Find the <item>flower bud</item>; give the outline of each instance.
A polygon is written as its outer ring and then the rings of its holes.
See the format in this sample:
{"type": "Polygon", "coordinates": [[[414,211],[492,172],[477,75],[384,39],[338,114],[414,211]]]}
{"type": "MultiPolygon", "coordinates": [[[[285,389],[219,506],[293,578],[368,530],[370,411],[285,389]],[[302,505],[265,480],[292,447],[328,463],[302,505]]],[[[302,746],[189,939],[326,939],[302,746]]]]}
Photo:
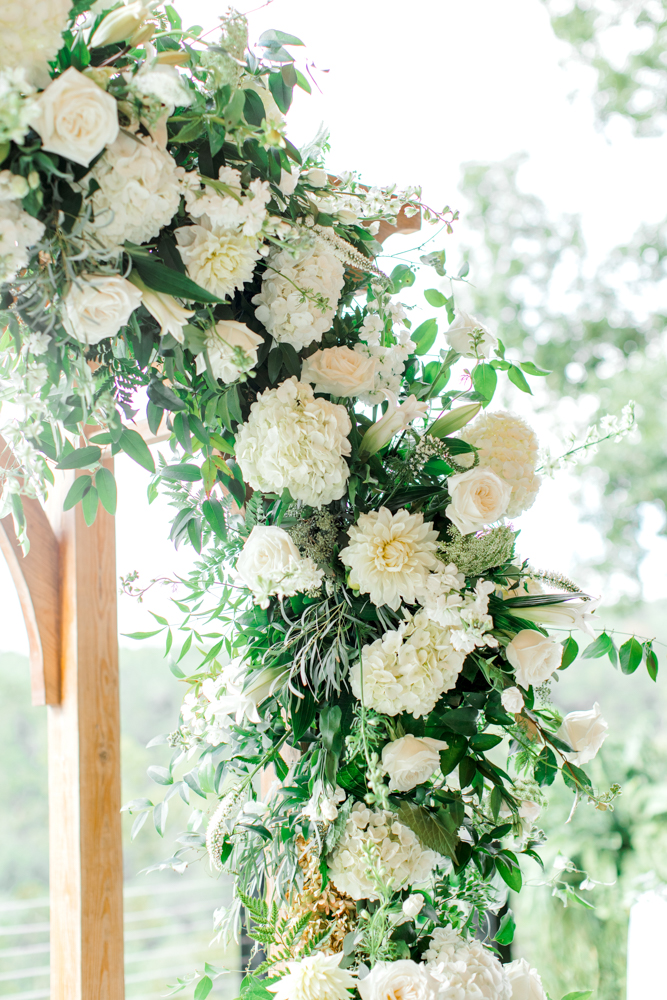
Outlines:
{"type": "Polygon", "coordinates": [[[313,187],[317,188],[326,186],[328,181],[328,176],[326,170],[319,168],[312,168],[303,175],[304,180],[313,187]]]}
{"type": "Polygon", "coordinates": [[[188,52],[181,50],[165,50],[157,53],[155,60],[159,65],[182,66],[188,65],[190,61],[190,56],[188,52]]]}
{"type": "Polygon", "coordinates": [[[441,438],[446,436],[460,429],[473,419],[477,414],[481,407],[481,403],[473,403],[458,407],[444,414],[433,423],[427,432],[430,436],[441,438]]]}
{"type": "Polygon", "coordinates": [[[34,170],[29,173],[27,180],[28,180],[28,184],[31,190],[37,189],[40,185],[40,174],[34,170]]]}
{"type": "Polygon", "coordinates": [[[89,44],[93,47],[99,47],[120,42],[132,37],[143,24],[150,12],[149,8],[145,7],[139,0],[135,0],[131,3],[125,4],[106,15],[98,26],[90,40],[89,44]]]}
{"type": "Polygon", "coordinates": [[[361,442],[360,453],[363,457],[370,457],[383,447],[398,433],[406,429],[419,416],[423,415],[428,408],[428,404],[418,402],[416,396],[412,395],[399,407],[395,398],[389,400],[389,407],[385,415],[367,430],[361,442]]]}
{"type": "Polygon", "coordinates": [[[153,37],[156,27],[155,23],[151,22],[147,22],[147,23],[140,25],[129,40],[130,44],[136,47],[148,41],[153,37]]]}

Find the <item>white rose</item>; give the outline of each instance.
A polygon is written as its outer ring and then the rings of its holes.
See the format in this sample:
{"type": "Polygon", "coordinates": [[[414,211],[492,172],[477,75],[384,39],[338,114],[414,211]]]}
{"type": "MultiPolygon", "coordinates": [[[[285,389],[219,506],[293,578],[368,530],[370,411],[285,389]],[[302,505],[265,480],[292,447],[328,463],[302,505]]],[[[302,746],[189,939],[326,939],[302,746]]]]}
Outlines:
{"type": "Polygon", "coordinates": [[[438,985],[424,966],[411,960],[401,960],[392,962],[378,962],[367,977],[358,981],[357,986],[362,1000],[431,1000],[437,993],[438,985]]]}
{"type": "MultiPolygon", "coordinates": [[[[235,321],[222,320],[206,333],[206,346],[213,376],[227,383],[235,382],[242,372],[248,372],[257,364],[257,349],[263,342],[263,338],[249,329],[246,324],[235,321]]],[[[197,356],[197,371],[200,375],[206,368],[205,356],[203,352],[197,356]]]]}
{"type": "Polygon", "coordinates": [[[122,326],[126,325],[132,312],[140,306],[142,297],[142,292],[126,279],[118,275],[96,275],[84,274],[71,285],[63,300],[62,323],[69,335],[80,342],[89,345],[96,344],[105,338],[115,336],[122,326]]]}
{"type": "Polygon", "coordinates": [[[357,396],[373,388],[375,376],[375,359],[357,352],[345,346],[340,346],[317,351],[303,362],[301,381],[313,383],[317,392],[326,393],[340,397],[348,397],[357,396]]]}
{"type": "Polygon", "coordinates": [[[475,317],[463,312],[458,312],[454,321],[446,332],[445,336],[450,346],[461,355],[472,358],[489,358],[498,342],[496,337],[475,317]]]}
{"type": "Polygon", "coordinates": [[[564,719],[557,736],[570,744],[574,752],[563,754],[568,761],[578,766],[585,764],[593,759],[607,737],[608,724],[601,714],[600,707],[597,701],[591,710],[574,712],[568,714],[564,719]]]}
{"type": "Polygon", "coordinates": [[[524,629],[518,633],[506,648],[506,657],[515,670],[517,681],[524,689],[528,689],[531,685],[539,685],[548,679],[561,664],[563,649],[561,645],[554,640],[532,629],[524,629]]]}
{"type": "Polygon", "coordinates": [[[86,167],[105,147],[116,140],[119,130],[116,100],[96,84],[71,66],[35,99],[35,109],[30,122],[41,138],[44,149],[65,157],[86,167]]]}
{"type": "Polygon", "coordinates": [[[287,532],[278,526],[256,525],[252,530],[237,561],[236,567],[239,577],[254,594],[261,607],[268,608],[270,596],[275,595],[280,597],[289,596],[320,584],[323,574],[310,559],[302,559],[296,546],[287,532]]]}
{"type": "Polygon", "coordinates": [[[393,791],[406,792],[425,781],[440,767],[439,751],[449,748],[446,742],[428,737],[418,738],[409,734],[386,745],[382,752],[382,760],[383,768],[390,778],[389,788],[393,791]]]}
{"type": "Polygon", "coordinates": [[[318,188],[326,186],[328,181],[328,177],[327,173],[324,169],[316,168],[312,168],[303,175],[304,180],[313,187],[317,187],[318,188]]]}
{"type": "Polygon", "coordinates": [[[535,969],[531,967],[525,959],[521,958],[504,966],[504,970],[511,984],[512,992],[512,1000],[548,1000],[542,984],[541,978],[535,969]]]}
{"type": "Polygon", "coordinates": [[[452,503],[447,506],[445,513],[463,535],[476,532],[486,525],[498,520],[506,510],[511,497],[511,487],[488,468],[476,467],[467,472],[448,477],[447,484],[452,503]]]}
{"type": "Polygon", "coordinates": [[[505,689],[501,695],[501,703],[503,707],[508,713],[515,714],[521,712],[524,706],[524,700],[522,695],[518,688],[514,686],[505,689]]]}
{"type": "Polygon", "coordinates": [[[402,908],[403,915],[410,919],[414,919],[421,911],[425,902],[425,897],[420,893],[412,893],[407,899],[403,901],[402,908]]]}

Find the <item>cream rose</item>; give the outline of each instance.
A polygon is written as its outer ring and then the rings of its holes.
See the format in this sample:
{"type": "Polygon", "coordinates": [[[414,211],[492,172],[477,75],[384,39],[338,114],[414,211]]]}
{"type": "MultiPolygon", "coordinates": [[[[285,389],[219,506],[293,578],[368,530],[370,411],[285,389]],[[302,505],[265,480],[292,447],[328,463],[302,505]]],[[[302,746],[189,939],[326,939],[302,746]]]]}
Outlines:
{"type": "Polygon", "coordinates": [[[464,312],[458,312],[454,321],[446,332],[445,336],[450,346],[461,355],[472,358],[489,358],[498,342],[496,337],[475,317],[464,312]]]}
{"type": "MultiPolygon", "coordinates": [[[[226,383],[235,382],[243,372],[248,372],[256,365],[258,347],[263,343],[263,338],[249,329],[246,324],[228,320],[222,320],[217,323],[214,328],[209,330],[206,337],[206,348],[214,377],[226,383]]],[[[197,371],[200,375],[206,368],[205,356],[203,352],[197,356],[197,371]]]]}
{"type": "Polygon", "coordinates": [[[71,285],[63,300],[62,322],[68,334],[79,342],[90,345],[95,344],[106,338],[115,336],[122,327],[126,325],[132,312],[140,306],[142,297],[141,291],[126,279],[118,275],[96,275],[84,274],[71,285]]]}
{"type": "Polygon", "coordinates": [[[607,737],[608,724],[602,716],[599,704],[595,702],[592,710],[571,712],[565,717],[557,735],[561,739],[569,743],[574,752],[563,754],[569,762],[579,766],[587,763],[593,759],[607,737]]]}
{"type": "Polygon", "coordinates": [[[292,596],[298,592],[320,585],[323,574],[310,559],[303,559],[288,533],[276,525],[256,525],[252,530],[237,561],[236,568],[240,579],[253,593],[261,607],[268,608],[270,596],[292,596]]]}
{"type": "Polygon", "coordinates": [[[504,970],[510,982],[512,990],[512,1000],[547,1000],[547,996],[544,990],[540,976],[535,969],[530,966],[526,959],[522,958],[505,965],[504,970]]]}
{"type": "Polygon", "coordinates": [[[562,646],[554,640],[532,629],[524,629],[518,633],[506,648],[506,655],[509,662],[515,670],[517,681],[524,689],[528,689],[531,685],[539,685],[548,679],[560,665],[563,651],[562,646]]]}
{"type": "Polygon", "coordinates": [[[356,983],[362,1000],[432,1000],[437,994],[439,984],[434,980],[425,966],[410,960],[400,960],[392,962],[378,962],[367,977],[356,983]]]}
{"type": "Polygon", "coordinates": [[[340,346],[316,351],[313,355],[306,359],[303,364],[301,377],[302,381],[314,384],[316,392],[326,393],[339,397],[350,397],[357,396],[372,389],[374,385],[375,375],[375,359],[362,354],[344,346],[340,346]]]}
{"type": "Polygon", "coordinates": [[[108,145],[116,140],[119,130],[116,100],[96,84],[71,66],[47,87],[34,101],[35,109],[31,116],[30,123],[40,136],[44,150],[53,152],[86,167],[108,145]]]}
{"type": "Polygon", "coordinates": [[[390,778],[389,788],[393,791],[407,792],[428,779],[440,767],[439,751],[448,748],[448,743],[429,737],[418,738],[409,734],[386,745],[382,752],[382,766],[390,778]]]}
{"type": "Polygon", "coordinates": [[[414,919],[421,911],[425,902],[425,897],[420,893],[412,893],[407,899],[403,901],[402,908],[403,915],[410,919],[414,919]]]}
{"type": "Polygon", "coordinates": [[[507,509],[511,496],[511,487],[489,469],[477,467],[465,472],[448,477],[447,484],[452,502],[447,507],[445,513],[463,535],[470,534],[499,519],[507,509]]]}
{"type": "Polygon", "coordinates": [[[517,687],[513,686],[504,690],[501,695],[501,703],[504,709],[509,713],[515,714],[521,712],[524,706],[524,699],[521,693],[517,687]]]}

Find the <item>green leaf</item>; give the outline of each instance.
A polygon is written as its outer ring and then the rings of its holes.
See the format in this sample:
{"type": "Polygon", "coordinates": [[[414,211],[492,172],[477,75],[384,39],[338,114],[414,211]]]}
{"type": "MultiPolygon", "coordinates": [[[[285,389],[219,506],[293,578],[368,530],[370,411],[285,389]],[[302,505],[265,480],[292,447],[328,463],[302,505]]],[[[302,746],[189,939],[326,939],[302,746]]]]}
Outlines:
{"type": "Polygon", "coordinates": [[[637,669],[642,660],[643,654],[642,646],[634,636],[621,645],[619,652],[620,666],[623,673],[628,675],[634,673],[637,669]]]}
{"type": "Polygon", "coordinates": [[[162,629],[152,631],[142,632],[124,633],[123,636],[136,640],[144,640],[152,637],[160,633],[164,630],[162,629]]]}
{"type": "Polygon", "coordinates": [[[414,270],[407,264],[398,264],[392,271],[390,275],[390,279],[392,286],[392,293],[395,294],[405,287],[410,287],[414,284],[416,277],[414,270]]]}
{"type": "Polygon", "coordinates": [[[593,990],[589,990],[585,991],[577,991],[571,992],[564,996],[561,1000],[588,1000],[593,994],[593,990]]]}
{"type": "Polygon", "coordinates": [[[92,485],[90,489],[85,493],[82,499],[82,509],[85,522],[89,527],[94,523],[97,513],[99,501],[98,490],[92,485]]]}
{"type": "Polygon", "coordinates": [[[103,466],[97,472],[95,478],[95,486],[101,502],[105,510],[111,515],[115,515],[117,507],[117,491],[115,478],[112,472],[103,466]]]}
{"type": "Polygon", "coordinates": [[[563,782],[574,791],[581,789],[588,789],[592,788],[592,783],[587,773],[577,766],[571,763],[564,763],[562,770],[563,782]]]}
{"type": "Polygon", "coordinates": [[[63,504],[63,510],[68,510],[75,506],[83,497],[86,492],[92,487],[93,481],[90,475],[77,476],[69,490],[63,504]]]}
{"type": "Polygon", "coordinates": [[[470,748],[477,752],[484,752],[493,748],[502,742],[502,737],[498,735],[487,733],[481,733],[470,738],[470,748]]]}
{"type": "MultiPolygon", "coordinates": [[[[477,733],[476,721],[478,713],[476,709],[467,707],[445,711],[438,720],[447,728],[458,734],[466,736],[473,736],[477,733]]],[[[449,741],[449,734],[444,735],[445,740],[449,741]]]]}
{"type": "Polygon", "coordinates": [[[509,380],[522,391],[532,395],[532,391],[525,378],[521,370],[516,365],[512,364],[508,371],[509,380]]]}
{"type": "Polygon", "coordinates": [[[502,917],[498,931],[493,939],[502,946],[506,946],[512,943],[516,928],[516,923],[512,911],[508,910],[502,917]]]}
{"type": "Polygon", "coordinates": [[[183,463],[179,464],[166,466],[160,469],[159,473],[161,477],[168,480],[194,482],[202,479],[202,473],[199,467],[190,463],[183,463]]]}
{"type": "Polygon", "coordinates": [[[398,809],[398,820],[414,832],[424,846],[433,850],[442,855],[450,857],[456,863],[456,849],[458,842],[457,830],[444,825],[438,820],[440,815],[448,815],[441,810],[437,815],[409,800],[403,800],[398,809]]]}
{"type": "Polygon", "coordinates": [[[485,398],[484,407],[486,407],[491,401],[495,392],[497,384],[497,374],[494,368],[490,364],[482,363],[475,367],[472,374],[474,387],[477,392],[485,398]]]}
{"type": "Polygon", "coordinates": [[[581,654],[583,659],[594,658],[598,658],[608,654],[612,644],[610,636],[604,631],[581,654]]]}
{"type": "Polygon", "coordinates": [[[287,45],[304,46],[304,43],[297,37],[288,33],[275,29],[269,29],[260,35],[258,44],[263,47],[268,48],[272,48],[279,47],[283,45],[287,45]]]}
{"type": "Polygon", "coordinates": [[[152,474],[155,470],[154,461],[149,448],[145,441],[138,432],[127,428],[124,428],[120,436],[119,443],[120,448],[136,462],[152,474]]]}
{"type": "Polygon", "coordinates": [[[520,363],[520,367],[527,373],[534,376],[546,376],[552,373],[551,371],[538,368],[533,362],[528,361],[520,363]]]}
{"type": "Polygon", "coordinates": [[[274,384],[277,380],[283,365],[283,356],[279,347],[274,347],[269,354],[267,364],[269,381],[274,384]]]}
{"type": "Polygon", "coordinates": [[[97,463],[101,457],[101,449],[95,445],[89,445],[84,447],[74,450],[60,460],[56,468],[63,470],[68,470],[84,468],[97,463]]]}
{"type": "Polygon", "coordinates": [[[572,636],[570,636],[562,641],[563,651],[561,662],[559,669],[564,670],[572,664],[576,658],[579,652],[579,648],[577,643],[572,636]]]}
{"type": "Polygon", "coordinates": [[[516,859],[510,852],[504,852],[495,856],[495,861],[496,869],[509,888],[516,892],[520,892],[522,887],[522,877],[521,870],[516,859]]]}
{"type": "Polygon", "coordinates": [[[424,291],[424,296],[429,305],[435,308],[441,308],[445,306],[448,298],[440,291],[434,288],[429,288],[424,291]]]}
{"type": "Polygon", "coordinates": [[[157,783],[163,785],[169,785],[173,784],[173,777],[167,768],[157,765],[152,765],[147,768],[147,773],[150,778],[157,783]]]}
{"type": "Polygon", "coordinates": [[[262,122],[266,116],[264,104],[260,96],[256,91],[249,89],[243,90],[244,97],[243,114],[247,124],[257,127],[261,126],[262,122]]]}
{"type": "MultiPolygon", "coordinates": [[[[179,272],[165,265],[155,257],[149,257],[143,247],[140,251],[127,244],[125,248],[133,262],[133,267],[147,286],[154,291],[164,293],[191,301],[206,303],[220,303],[226,301],[202,288],[186,275],[179,272]]],[[[199,132],[200,126],[197,122],[199,132]]]]}
{"type": "Polygon", "coordinates": [[[292,98],[293,94],[292,87],[288,85],[284,78],[284,75],[280,72],[271,72],[268,76],[269,88],[280,110],[283,114],[287,113],[292,102],[292,98]]]}
{"type": "Polygon", "coordinates": [[[167,386],[158,379],[154,379],[149,385],[147,391],[149,401],[149,407],[152,406],[160,410],[160,419],[154,427],[151,423],[151,413],[147,408],[147,415],[152,432],[156,433],[162,418],[163,410],[176,411],[181,411],[187,409],[187,404],[182,400],[167,386]]]}
{"type": "Polygon", "coordinates": [[[449,747],[439,752],[441,772],[445,776],[453,771],[465,756],[468,748],[468,740],[462,735],[448,733],[446,741],[449,747]]]}
{"type": "Polygon", "coordinates": [[[459,766],[459,780],[461,789],[464,789],[471,785],[477,771],[475,759],[467,756],[460,761],[459,766]]]}
{"type": "Polygon", "coordinates": [[[651,648],[649,643],[645,643],[646,653],[646,663],[648,674],[654,682],[657,681],[658,670],[659,668],[658,659],[655,651],[651,648]]]}
{"type": "Polygon", "coordinates": [[[558,764],[554,753],[550,748],[545,747],[541,750],[534,767],[534,777],[536,782],[540,785],[552,785],[558,772],[558,764]]]}
{"type": "Polygon", "coordinates": [[[438,332],[437,322],[434,318],[430,318],[418,326],[416,330],[411,333],[411,338],[416,345],[415,350],[416,354],[421,355],[426,354],[432,347],[436,339],[438,332]]]}
{"type": "Polygon", "coordinates": [[[227,537],[226,525],[223,506],[218,500],[211,498],[204,501],[202,505],[202,512],[207,522],[215,533],[221,540],[226,541],[227,537]]]}
{"type": "Polygon", "coordinates": [[[340,705],[330,705],[323,708],[320,714],[319,723],[324,748],[339,756],[343,747],[343,736],[341,730],[342,711],[340,705]]]}

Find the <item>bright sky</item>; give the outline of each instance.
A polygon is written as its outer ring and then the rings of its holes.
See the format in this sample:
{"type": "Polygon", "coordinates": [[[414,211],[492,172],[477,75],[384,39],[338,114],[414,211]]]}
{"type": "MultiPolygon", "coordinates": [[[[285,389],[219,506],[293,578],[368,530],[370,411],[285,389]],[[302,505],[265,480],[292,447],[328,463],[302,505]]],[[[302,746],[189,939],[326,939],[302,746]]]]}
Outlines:
{"type": "MultiPolygon", "coordinates": [[[[457,189],[462,163],[471,160],[496,161],[523,150],[530,155],[519,176],[523,187],[544,199],[553,215],[563,211],[581,214],[587,244],[594,260],[631,236],[641,222],[655,222],[667,215],[667,186],[663,183],[667,138],[635,140],[622,121],[603,135],[595,130],[590,94],[593,78],[587,71],[561,68],[567,49],[554,38],[540,0],[513,0],[509,5],[493,0],[416,0],[410,5],[394,0],[338,0],[332,5],[307,0],[276,0],[249,15],[251,40],[270,27],[299,35],[312,62],[322,92],[309,97],[299,92],[289,116],[289,136],[297,146],[308,141],[323,120],[331,130],[331,170],[358,169],[369,183],[423,184],[425,201],[439,208],[446,203],[461,209],[462,220],[446,242],[448,261],[457,261],[457,246],[467,244],[465,205],[457,189]]],[[[185,571],[187,554],[175,554],[167,538],[167,508],[159,503],[149,508],[145,499],[146,475],[124,457],[117,462],[121,502],[117,518],[119,574],[138,569],[143,580],[185,571]]],[[[596,551],[597,540],[590,528],[579,523],[566,476],[545,485],[533,510],[520,519],[522,553],[530,554],[534,564],[569,571],[577,555],[596,551]]],[[[4,611],[0,650],[25,650],[25,637],[15,596],[4,562],[0,564],[0,594],[4,611]]],[[[120,601],[120,632],[151,628],[147,608],[165,614],[168,594],[137,604],[124,597],[120,601]]],[[[215,27],[220,6],[211,0],[181,0],[176,4],[186,23],[215,27]]],[[[659,549],[645,567],[651,597],[664,596],[656,590],[665,553],[659,549]]],[[[644,540],[651,544],[661,519],[648,515],[644,540]]],[[[525,413],[526,400],[512,398],[511,404],[525,413]]],[[[394,239],[388,251],[399,250],[394,239]]]]}

